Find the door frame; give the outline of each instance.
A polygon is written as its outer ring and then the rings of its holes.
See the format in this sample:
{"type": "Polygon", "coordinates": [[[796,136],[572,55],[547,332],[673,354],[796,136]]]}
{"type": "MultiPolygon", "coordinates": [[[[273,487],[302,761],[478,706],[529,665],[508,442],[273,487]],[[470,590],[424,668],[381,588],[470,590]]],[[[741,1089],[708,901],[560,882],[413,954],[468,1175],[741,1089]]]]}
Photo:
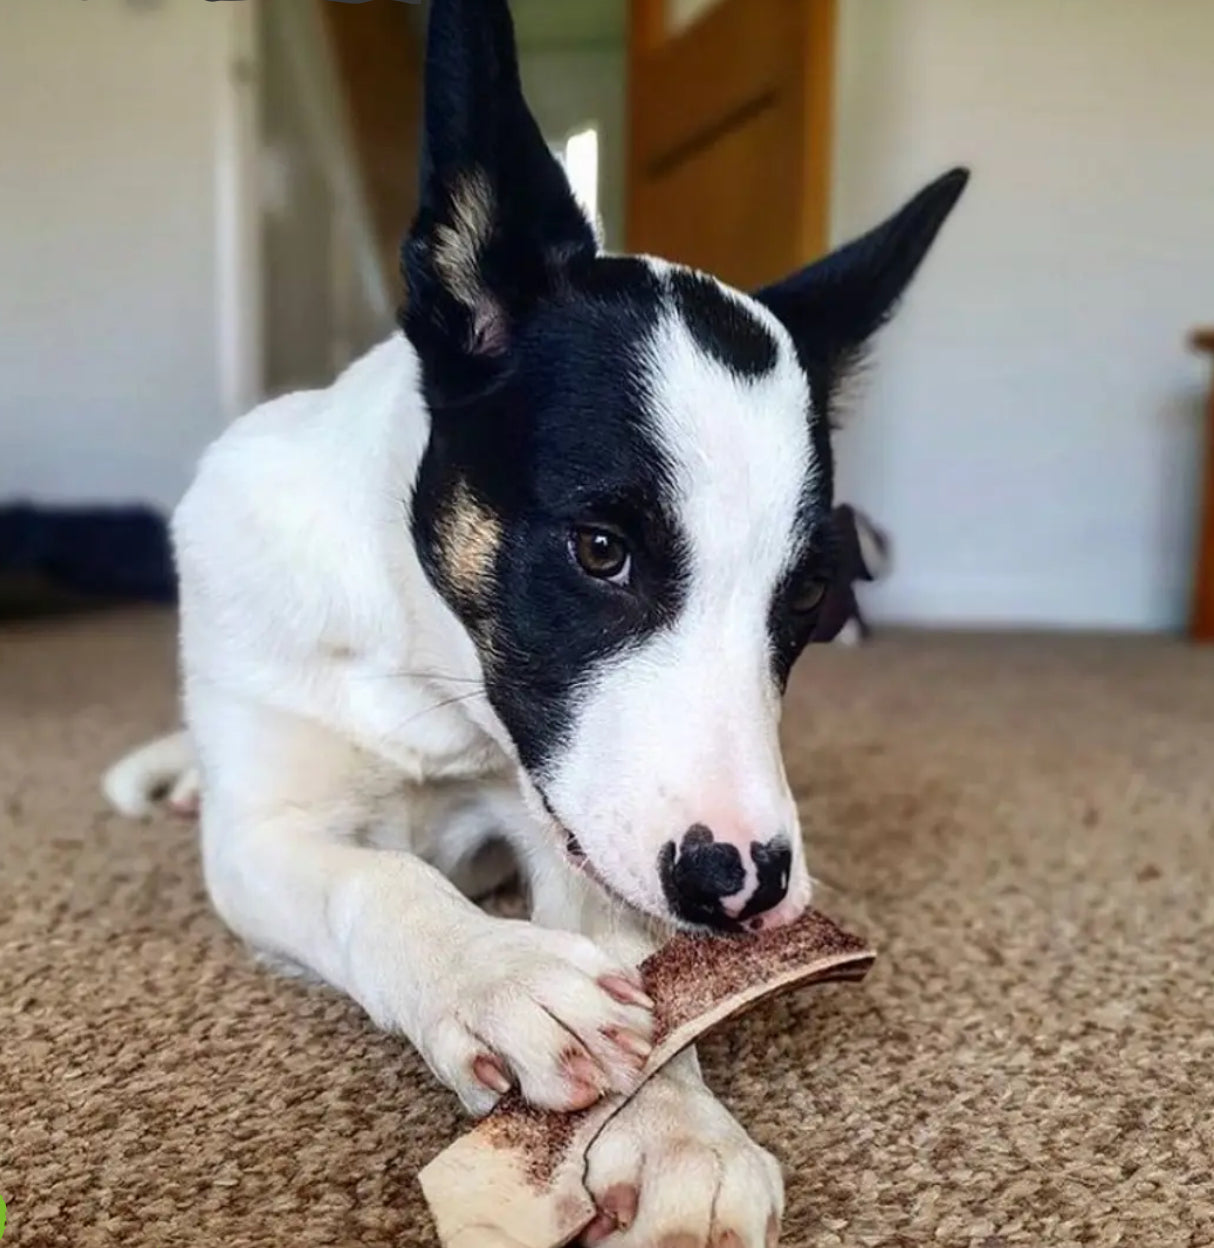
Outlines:
{"type": "Polygon", "coordinates": [[[212,11],[214,19],[223,23],[217,118],[215,134],[217,360],[221,409],[217,418],[226,423],[238,418],[262,400],[264,387],[263,296],[262,200],[259,173],[260,143],[260,71],[256,5],[225,4],[212,11]]]}

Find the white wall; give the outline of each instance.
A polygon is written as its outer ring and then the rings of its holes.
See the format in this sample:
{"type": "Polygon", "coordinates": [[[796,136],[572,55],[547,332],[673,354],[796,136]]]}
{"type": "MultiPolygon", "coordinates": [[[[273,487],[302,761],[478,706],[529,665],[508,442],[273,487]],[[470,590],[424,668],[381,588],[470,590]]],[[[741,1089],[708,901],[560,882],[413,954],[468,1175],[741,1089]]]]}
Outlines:
{"type": "MultiPolygon", "coordinates": [[[[929,177],[956,161],[972,162],[976,178],[902,314],[884,337],[858,418],[841,440],[841,490],[889,525],[899,549],[898,575],[870,596],[876,614],[889,618],[1173,628],[1185,618],[1190,571],[1204,367],[1183,349],[1190,326],[1214,318],[1214,145],[1214,1],[1191,0],[841,0],[834,221],[839,238],[871,224],[929,177]]],[[[169,0],[159,4],[22,2],[0,5],[0,498],[176,501],[198,451],[227,417],[231,345],[220,336],[219,199],[231,180],[228,20],[246,6],[169,0]]]]}
{"type": "Polygon", "coordinates": [[[901,558],[896,577],[871,595],[875,614],[898,619],[1166,629],[1180,626],[1186,615],[1196,505],[1198,434],[1206,371],[1183,347],[1190,327],[1214,319],[1214,8],[1209,0],[841,0],[834,221],[840,238],[871,225],[926,180],[954,163],[971,162],[975,178],[903,311],[884,336],[858,418],[841,440],[841,495],[869,505],[892,532],[901,558]]]}
{"type": "Polygon", "coordinates": [[[0,499],[176,502],[200,448],[223,424],[231,345],[220,338],[220,178],[230,190],[232,153],[223,148],[224,127],[233,120],[226,67],[234,11],[243,6],[183,0],[137,5],[111,0],[88,4],[22,0],[0,6],[0,499]]]}

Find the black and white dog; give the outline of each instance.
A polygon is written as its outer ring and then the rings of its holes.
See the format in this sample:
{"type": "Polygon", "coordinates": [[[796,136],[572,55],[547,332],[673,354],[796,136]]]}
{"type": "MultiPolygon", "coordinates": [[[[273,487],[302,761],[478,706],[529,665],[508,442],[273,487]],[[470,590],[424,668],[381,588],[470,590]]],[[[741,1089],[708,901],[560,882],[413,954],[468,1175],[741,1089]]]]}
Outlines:
{"type": "MultiPolygon", "coordinates": [[[[275,399],[238,422],[210,448],[175,516],[186,731],[124,759],[106,778],[111,799],[135,814],[166,784],[181,801],[199,784],[206,883],[220,916],[251,944],[309,970],[354,998],[379,1025],[405,1035],[472,1113],[484,1113],[513,1084],[535,1105],[572,1111],[612,1089],[631,1089],[650,1048],[651,1007],[633,968],[673,924],[739,932],[790,923],[811,898],[798,819],[776,740],[782,689],[815,624],[833,573],[831,411],[836,386],[893,308],[966,184],[965,171],[947,173],[874,231],[783,282],[750,296],[660,260],[605,255],[522,98],[507,0],[432,0],[420,210],[402,253],[409,291],[400,334],[374,349],[323,391],[275,399]],[[518,863],[529,887],[531,922],[491,918],[471,901],[518,863]]],[[[784,1203],[779,1169],[703,1086],[692,1054],[649,1083],[595,1142],[587,1178],[602,1211],[587,1242],[763,1247],[774,1239],[784,1203]]]]}

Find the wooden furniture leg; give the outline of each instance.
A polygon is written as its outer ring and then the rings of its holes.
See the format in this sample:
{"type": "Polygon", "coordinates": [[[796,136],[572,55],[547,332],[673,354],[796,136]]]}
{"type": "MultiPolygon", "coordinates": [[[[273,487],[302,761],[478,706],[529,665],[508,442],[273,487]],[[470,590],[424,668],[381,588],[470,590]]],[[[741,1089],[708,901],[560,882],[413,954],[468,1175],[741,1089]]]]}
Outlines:
{"type": "MultiPolygon", "coordinates": [[[[1214,382],[1212,380],[1206,426],[1204,497],[1199,524],[1198,547],[1199,551],[1191,623],[1191,635],[1194,641],[1214,643],[1214,382]]],[[[1190,340],[1193,348],[1209,355],[1214,361],[1214,328],[1196,331],[1190,340]]]]}

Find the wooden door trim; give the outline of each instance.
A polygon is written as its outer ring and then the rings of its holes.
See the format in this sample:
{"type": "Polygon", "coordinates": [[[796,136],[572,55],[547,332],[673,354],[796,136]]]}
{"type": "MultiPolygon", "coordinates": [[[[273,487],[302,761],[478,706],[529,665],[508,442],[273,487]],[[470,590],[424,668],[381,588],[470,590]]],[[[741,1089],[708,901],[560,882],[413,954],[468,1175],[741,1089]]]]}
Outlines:
{"type": "Polygon", "coordinates": [[[627,150],[625,160],[625,242],[628,249],[634,249],[638,231],[638,195],[642,174],[642,165],[639,154],[642,148],[644,125],[637,98],[639,77],[649,56],[656,52],[665,38],[665,0],[629,0],[628,17],[627,90],[626,104],[627,120],[627,150]]]}
{"type": "Polygon", "coordinates": [[[830,197],[834,159],[836,54],[837,44],[837,0],[802,0],[798,12],[798,49],[804,65],[818,67],[819,72],[801,75],[801,129],[809,149],[801,161],[800,222],[800,250],[805,263],[825,253],[830,243],[830,197]]]}
{"type": "MultiPolygon", "coordinates": [[[[1198,519],[1196,567],[1190,625],[1192,639],[1203,642],[1214,642],[1214,374],[1211,374],[1206,410],[1204,437],[1204,478],[1202,482],[1198,519]]],[[[1210,362],[1214,365],[1214,328],[1196,331],[1190,339],[1193,349],[1209,356],[1210,362]]]]}
{"type": "Polygon", "coordinates": [[[666,37],[665,0],[629,0],[628,26],[630,54],[632,58],[655,51],[666,37]]]}

